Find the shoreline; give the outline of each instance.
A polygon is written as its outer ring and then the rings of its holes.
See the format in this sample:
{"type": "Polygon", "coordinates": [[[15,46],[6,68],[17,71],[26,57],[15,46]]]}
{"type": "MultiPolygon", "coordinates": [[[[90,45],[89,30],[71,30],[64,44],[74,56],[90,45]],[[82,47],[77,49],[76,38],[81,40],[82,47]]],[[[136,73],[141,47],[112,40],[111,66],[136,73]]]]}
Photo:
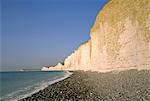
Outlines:
{"type": "Polygon", "coordinates": [[[67,78],[63,80],[50,85],[44,89],[30,96],[20,100],[18,101],[34,101],[32,100],[39,101],[72,101],[77,100],[88,101],[99,100],[103,100],[108,101],[106,100],[113,101],[128,100],[141,101],[139,100],[149,101],[150,99],[150,70],[140,70],[142,71],[134,70],[126,70],[128,71],[113,72],[104,73],[92,72],[86,71],[88,72],[80,71],[74,71],[72,75],[67,78]]]}
{"type": "MultiPolygon", "coordinates": [[[[57,75],[52,79],[48,79],[51,78],[51,75],[46,77],[48,78],[46,79],[42,79],[39,81],[36,82],[38,83],[33,83],[29,85],[24,86],[18,89],[14,89],[11,93],[7,93],[7,91],[5,95],[5,92],[0,98],[0,100],[5,101],[9,101],[7,100],[12,101],[18,101],[18,100],[26,98],[34,94],[39,92],[39,91],[44,89],[53,84],[61,81],[67,78],[72,75],[72,72],[66,71],[59,71],[62,72],[62,75],[57,75]]],[[[18,71],[16,72],[20,74],[22,74],[22,71],[18,71]]],[[[38,71],[38,72],[42,73],[44,71],[38,71]]],[[[24,72],[30,73],[27,71],[23,71],[24,72]]],[[[35,73],[33,71],[29,71],[31,72],[30,75],[32,72],[35,73]]],[[[14,75],[14,72],[10,72],[8,73],[13,73],[14,75]]],[[[11,83],[15,84],[17,82],[12,83],[14,82],[11,83]]],[[[36,74],[37,74],[37,71],[35,71],[36,74]]],[[[57,73],[59,72],[55,71],[53,72],[57,72],[57,73]]],[[[49,72],[48,70],[47,72],[49,72]]],[[[34,75],[36,75],[34,74],[32,74],[34,75]]]]}
{"type": "MultiPolygon", "coordinates": [[[[24,99],[30,96],[39,92],[40,91],[45,89],[49,86],[56,83],[61,81],[67,78],[72,75],[72,72],[66,71],[64,71],[64,76],[61,77],[51,81],[47,82],[48,84],[43,87],[36,90],[30,93],[17,98],[16,100],[12,100],[14,101],[18,101],[20,99],[24,99]]],[[[50,72],[48,71],[41,71],[44,72],[50,72]]]]}

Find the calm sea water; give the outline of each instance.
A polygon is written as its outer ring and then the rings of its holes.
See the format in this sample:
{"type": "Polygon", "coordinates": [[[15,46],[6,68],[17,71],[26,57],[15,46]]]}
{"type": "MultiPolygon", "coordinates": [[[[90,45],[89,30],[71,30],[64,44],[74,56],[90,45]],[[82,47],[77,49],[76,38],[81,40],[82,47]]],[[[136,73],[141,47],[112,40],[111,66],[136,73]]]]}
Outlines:
{"type": "Polygon", "coordinates": [[[60,79],[65,76],[65,72],[61,71],[51,71],[47,72],[37,71],[31,71],[27,72],[0,72],[0,100],[3,101],[8,101],[15,100],[26,97],[42,89],[43,89],[48,86],[48,85],[53,83],[59,79],[60,79]]]}

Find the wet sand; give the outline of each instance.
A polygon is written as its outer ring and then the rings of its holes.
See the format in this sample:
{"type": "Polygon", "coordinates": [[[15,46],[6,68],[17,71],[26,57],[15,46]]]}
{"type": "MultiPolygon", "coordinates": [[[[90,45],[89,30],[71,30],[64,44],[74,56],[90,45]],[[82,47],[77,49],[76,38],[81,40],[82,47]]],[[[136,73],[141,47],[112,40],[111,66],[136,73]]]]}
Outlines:
{"type": "Polygon", "coordinates": [[[72,75],[66,79],[51,85],[50,85],[46,88],[26,98],[19,100],[22,101],[150,101],[150,70],[143,70],[139,71],[135,70],[125,70],[127,71],[115,72],[102,73],[92,72],[74,71],[72,75]]]}

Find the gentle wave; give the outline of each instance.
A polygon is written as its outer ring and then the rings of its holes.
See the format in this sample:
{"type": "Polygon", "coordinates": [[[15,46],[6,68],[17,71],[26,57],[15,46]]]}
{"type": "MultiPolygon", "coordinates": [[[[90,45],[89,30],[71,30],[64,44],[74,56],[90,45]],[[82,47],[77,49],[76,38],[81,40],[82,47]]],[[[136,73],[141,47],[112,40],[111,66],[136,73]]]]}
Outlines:
{"type": "Polygon", "coordinates": [[[14,92],[0,98],[1,101],[17,101],[17,100],[25,98],[32,95],[33,94],[39,92],[41,90],[42,90],[50,85],[65,79],[69,77],[72,73],[71,73],[67,71],[65,71],[65,75],[60,77],[60,76],[55,77],[54,80],[50,81],[49,80],[45,81],[44,80],[31,86],[26,87],[14,92]]]}

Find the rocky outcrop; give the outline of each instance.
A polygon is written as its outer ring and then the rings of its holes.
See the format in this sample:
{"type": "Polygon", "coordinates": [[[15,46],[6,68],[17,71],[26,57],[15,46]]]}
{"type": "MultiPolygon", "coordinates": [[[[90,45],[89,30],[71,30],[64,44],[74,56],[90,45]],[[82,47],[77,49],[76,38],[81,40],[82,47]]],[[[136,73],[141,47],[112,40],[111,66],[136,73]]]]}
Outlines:
{"type": "Polygon", "coordinates": [[[63,70],[63,65],[60,63],[58,63],[55,67],[51,66],[43,66],[41,69],[41,71],[49,71],[49,70],[53,71],[54,69],[54,71],[59,70],[57,71],[62,70],[63,70]]]}
{"type": "Polygon", "coordinates": [[[134,68],[139,69],[150,69],[150,0],[110,0],[100,11],[97,15],[96,19],[91,29],[90,33],[90,37],[91,37],[88,41],[84,43],[67,58],[65,60],[63,69],[70,70],[83,70],[102,71],[124,69],[134,68]]]}

